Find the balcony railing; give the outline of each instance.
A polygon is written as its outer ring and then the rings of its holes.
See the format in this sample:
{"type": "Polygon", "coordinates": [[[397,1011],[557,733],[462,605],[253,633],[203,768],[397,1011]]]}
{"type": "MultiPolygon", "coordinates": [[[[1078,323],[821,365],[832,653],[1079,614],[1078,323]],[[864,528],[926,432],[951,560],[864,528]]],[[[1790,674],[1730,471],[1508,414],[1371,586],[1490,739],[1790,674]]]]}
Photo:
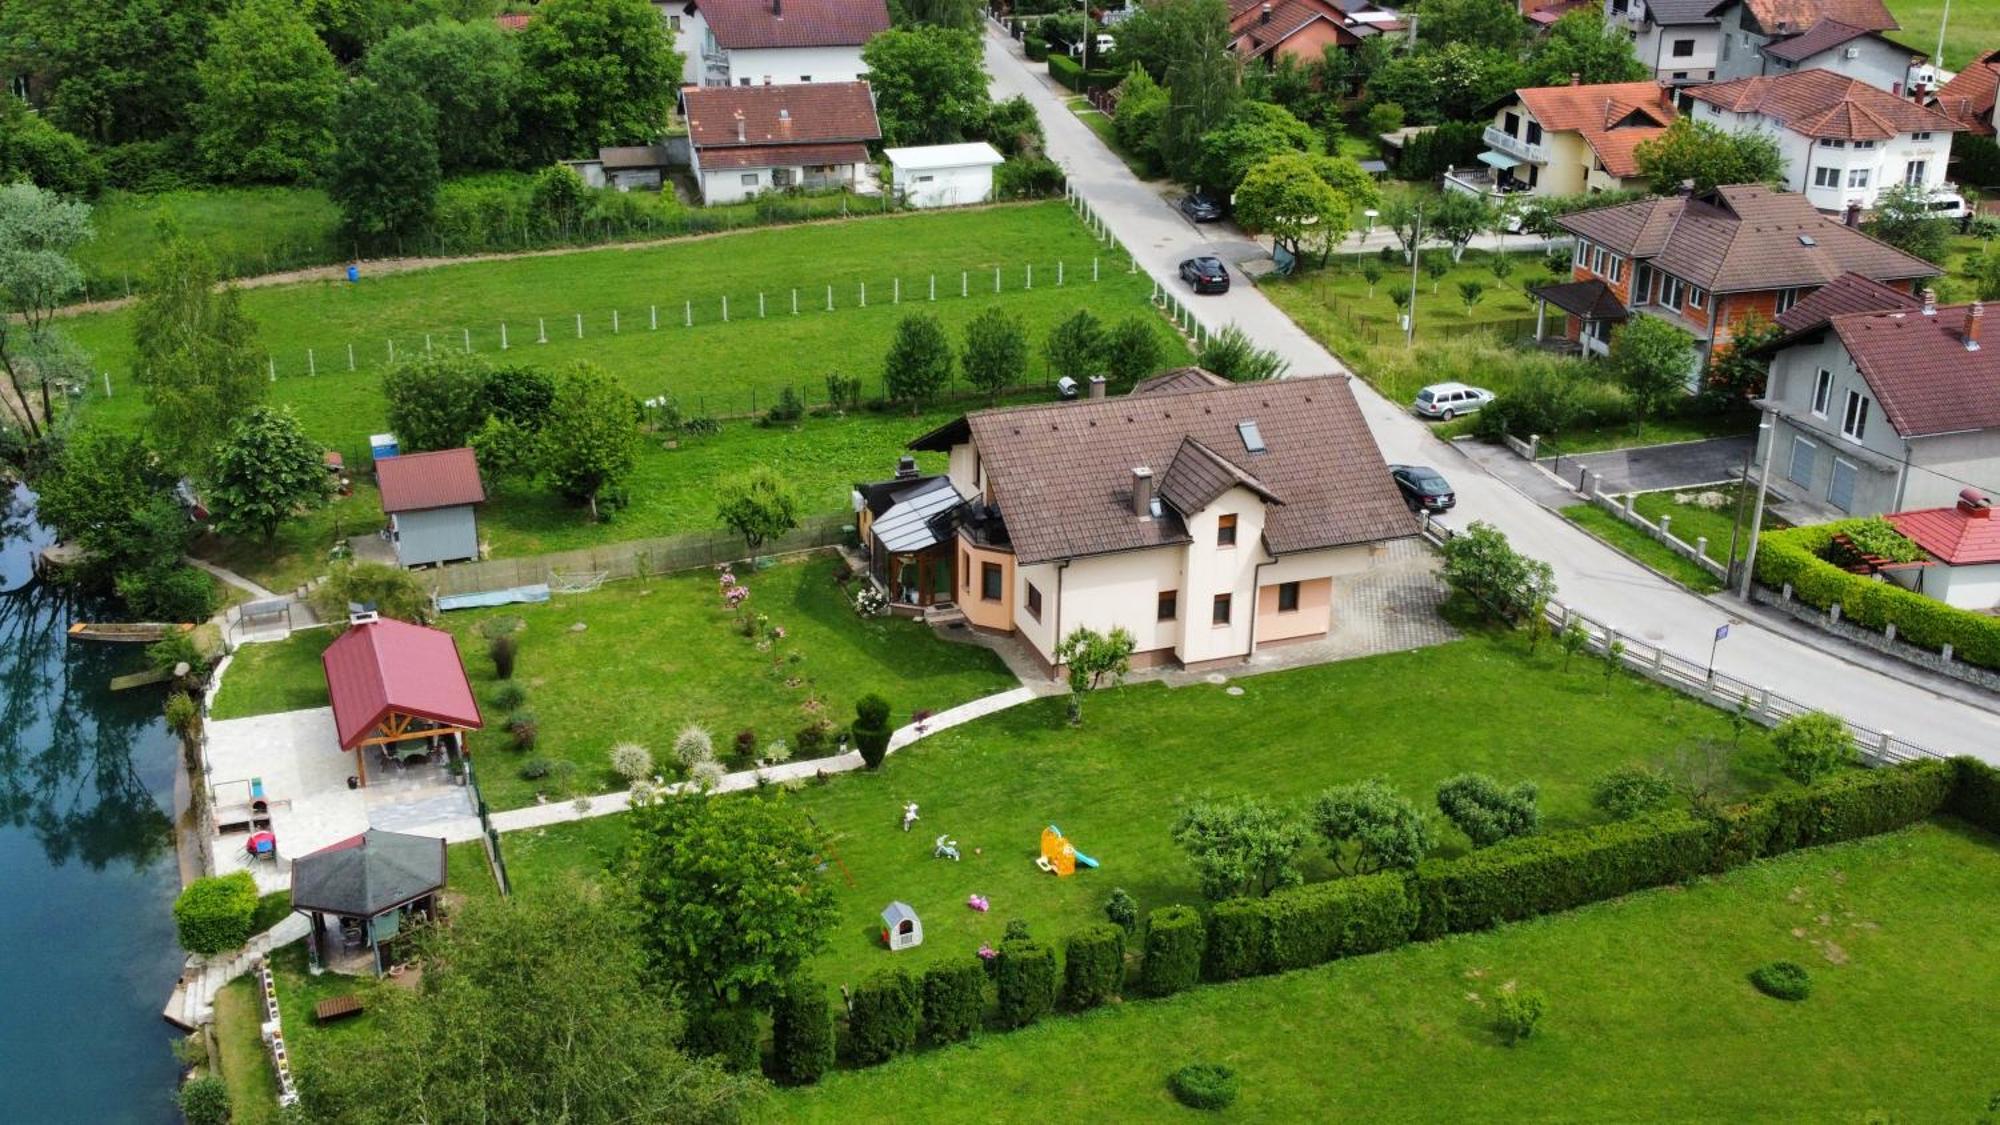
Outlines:
{"type": "Polygon", "coordinates": [[[1491,148],[1529,163],[1544,165],[1548,162],[1547,150],[1544,145],[1528,143],[1517,138],[1496,126],[1487,126],[1482,135],[1483,142],[1491,148]]]}

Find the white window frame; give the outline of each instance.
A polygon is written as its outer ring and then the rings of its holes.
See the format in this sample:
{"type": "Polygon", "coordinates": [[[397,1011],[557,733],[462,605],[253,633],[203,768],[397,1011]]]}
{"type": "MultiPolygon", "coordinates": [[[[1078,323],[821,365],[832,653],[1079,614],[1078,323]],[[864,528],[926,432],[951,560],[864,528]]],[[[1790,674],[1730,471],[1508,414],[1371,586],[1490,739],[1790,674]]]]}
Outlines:
{"type": "Polygon", "coordinates": [[[1914,142],[1926,142],[1932,140],[1933,135],[1931,131],[1918,131],[1912,133],[1910,139],[1914,142]]]}
{"type": "Polygon", "coordinates": [[[1687,304],[1689,308],[1706,311],[1708,303],[1708,295],[1707,291],[1697,286],[1689,285],[1688,290],[1687,304]]]}
{"type": "Polygon", "coordinates": [[[1927,176],[1927,167],[1928,161],[1924,159],[1906,160],[1904,179],[1905,186],[1922,186],[1927,176]]]}
{"type": "Polygon", "coordinates": [[[1687,283],[1669,272],[1661,271],[1660,296],[1659,305],[1671,309],[1679,309],[1686,295],[1687,283]]]}
{"type": "Polygon", "coordinates": [[[1818,188],[1827,188],[1838,189],[1841,185],[1841,173],[1844,169],[1834,165],[1824,165],[1814,168],[1814,186],[1818,188]]]}
{"type": "Polygon", "coordinates": [[[1865,168],[1853,168],[1848,171],[1847,187],[1854,189],[1865,189],[1869,187],[1871,169],[1865,168]]]}
{"type": "Polygon", "coordinates": [[[1797,304],[1801,297],[1801,289],[1797,287],[1778,290],[1775,299],[1775,314],[1781,315],[1788,311],[1797,304]]]}
{"type": "Polygon", "coordinates": [[[1614,253],[1609,255],[1609,268],[1608,279],[1612,282],[1620,282],[1623,278],[1625,260],[1623,256],[1614,253]]]}
{"type": "Polygon", "coordinates": [[[1813,415],[1823,419],[1827,417],[1830,408],[1833,385],[1833,374],[1829,369],[1819,368],[1816,374],[1813,388],[1810,408],[1813,415]]]}
{"type": "Polygon", "coordinates": [[[1857,443],[1864,441],[1872,403],[1868,396],[1858,390],[1850,389],[1844,402],[1843,417],[1840,428],[1842,437],[1857,443]]]}
{"type": "Polygon", "coordinates": [[[755,186],[761,183],[760,173],[754,172],[740,173],[739,182],[741,186],[755,186]]]}

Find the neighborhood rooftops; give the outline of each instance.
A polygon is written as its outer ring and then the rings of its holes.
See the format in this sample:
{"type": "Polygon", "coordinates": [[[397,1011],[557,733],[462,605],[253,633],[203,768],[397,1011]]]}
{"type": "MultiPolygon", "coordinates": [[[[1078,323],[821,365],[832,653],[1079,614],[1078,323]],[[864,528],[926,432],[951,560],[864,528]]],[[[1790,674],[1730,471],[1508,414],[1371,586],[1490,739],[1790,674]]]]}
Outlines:
{"type": "Polygon", "coordinates": [[[1853,313],[1876,312],[1919,308],[1921,303],[1917,298],[1858,274],[1848,273],[1803,298],[1791,308],[1777,317],[1777,325],[1788,336],[1809,332],[1825,326],[1834,316],[1853,313]]]}
{"type": "Polygon", "coordinates": [[[1996,91],[2000,91],[2000,48],[1982,53],[1935,92],[1935,108],[1956,120],[1963,130],[1989,136],[1995,133],[1993,119],[1996,100],[1996,91]]]}
{"type": "Polygon", "coordinates": [[[1834,20],[1847,25],[1876,30],[1895,30],[1900,25],[1881,0],[1716,0],[1709,8],[1710,14],[1718,15],[1741,2],[1757,28],[1769,37],[1803,33],[1823,20],[1834,20]]]}
{"type": "Polygon", "coordinates": [[[783,85],[691,88],[684,92],[691,143],[701,151],[703,166],[715,166],[719,149],[843,145],[850,146],[877,140],[881,137],[870,88],[866,82],[832,82],[783,85]]]}
{"type": "Polygon", "coordinates": [[[1197,506],[1237,483],[1272,500],[1263,532],[1268,549],[1279,555],[1412,535],[1416,524],[1393,484],[1345,378],[1310,378],[1204,386],[1178,372],[1147,390],[1115,398],[974,412],[910,443],[913,449],[942,451],[971,439],[1019,562],[1023,565],[1187,542],[1182,511],[1164,507],[1158,519],[1134,516],[1132,499],[1134,470],[1145,467],[1161,478],[1160,497],[1169,504],[1197,506]]]}
{"type": "Polygon", "coordinates": [[[1991,501],[1976,489],[1968,488],[1961,492],[1958,503],[1954,507],[1916,510],[1888,514],[1885,518],[1903,534],[1932,556],[1950,566],[1968,566],[2000,563],[2000,520],[1994,520],[1991,501]]]}
{"type": "Polygon", "coordinates": [[[478,503],[486,500],[474,452],[468,448],[453,449],[388,457],[375,461],[375,467],[384,513],[395,513],[478,503]]]}
{"type": "Polygon", "coordinates": [[[691,6],[700,12],[717,44],[728,50],[860,46],[876,34],[890,29],[890,19],[885,0],[694,0],[691,6]]]}
{"type": "Polygon", "coordinates": [[[1639,144],[1660,134],[1679,117],[1663,87],[1652,81],[1533,87],[1517,90],[1515,95],[1547,132],[1576,132],[1588,143],[1608,173],[1623,178],[1639,174],[1635,151],[1639,144]]]}
{"type": "Polygon", "coordinates": [[[1808,137],[1842,140],[1888,140],[1902,133],[1925,131],[1952,132],[1961,127],[1954,119],[1861,81],[1819,68],[1775,76],[1754,76],[1687,89],[1688,96],[1729,112],[1755,112],[1776,120],[1791,131],[1808,137]]]}
{"type": "Polygon", "coordinates": [[[1718,19],[1711,10],[1714,6],[1714,0],[1651,0],[1646,5],[1647,14],[1653,22],[1661,26],[1676,26],[1717,23],[1718,19]]]}
{"type": "Polygon", "coordinates": [[[394,712],[456,727],[479,728],[483,723],[454,640],[448,632],[386,618],[355,624],[325,650],[321,658],[341,748],[352,749],[394,712]]]}
{"type": "Polygon", "coordinates": [[[1653,259],[1653,264],[1695,285],[1720,294],[1824,285],[1851,271],[1883,282],[1936,276],[1939,268],[1819,213],[1804,196],[1755,185],[1731,185],[1697,196],[1658,197],[1561,216],[1556,223],[1575,235],[1637,259],[1653,259]]]}

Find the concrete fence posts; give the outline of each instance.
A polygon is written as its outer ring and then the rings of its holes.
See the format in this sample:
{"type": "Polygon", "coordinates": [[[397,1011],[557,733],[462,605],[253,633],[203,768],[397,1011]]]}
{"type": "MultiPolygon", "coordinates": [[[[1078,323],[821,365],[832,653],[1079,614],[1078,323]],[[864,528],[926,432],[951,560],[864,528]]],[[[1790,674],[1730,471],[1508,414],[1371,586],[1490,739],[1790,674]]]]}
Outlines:
{"type": "Polygon", "coordinates": [[[1099,260],[1095,255],[1092,259],[1092,270],[1091,279],[1095,284],[1099,279],[1099,260]]]}
{"type": "Polygon", "coordinates": [[[1058,261],[1057,266],[1056,285],[1061,288],[1064,284],[1064,262],[1058,261]]]}
{"type": "Polygon", "coordinates": [[[611,313],[613,334],[619,334],[620,328],[620,320],[619,311],[614,308],[611,313]]]}
{"type": "Polygon", "coordinates": [[[761,319],[766,317],[766,306],[765,295],[760,291],[758,295],[758,317],[761,319]]]}
{"type": "Polygon", "coordinates": [[[392,365],[395,361],[395,346],[393,338],[387,339],[387,352],[388,360],[392,365]]]}
{"type": "Polygon", "coordinates": [[[352,343],[346,346],[347,354],[347,369],[351,372],[356,371],[356,363],[354,351],[352,343]]]}
{"type": "Polygon", "coordinates": [[[900,304],[900,277],[892,278],[892,305],[900,304]]]}
{"type": "Polygon", "coordinates": [[[505,322],[501,322],[499,326],[500,332],[500,350],[504,351],[509,349],[507,327],[505,322]]]}
{"type": "Polygon", "coordinates": [[[859,307],[867,308],[866,281],[859,283],[859,307]]]}
{"type": "Polygon", "coordinates": [[[316,376],[316,358],[313,349],[308,348],[308,362],[309,376],[316,376]]]}
{"type": "Polygon", "coordinates": [[[649,330],[657,330],[658,324],[657,309],[657,305],[649,305],[649,330]]]}
{"type": "Polygon", "coordinates": [[[538,318],[538,336],[537,343],[546,345],[549,341],[546,332],[546,318],[538,318]]]}
{"type": "Polygon", "coordinates": [[[275,383],[276,378],[275,369],[275,361],[274,357],[267,357],[268,375],[268,381],[275,383]]]}
{"type": "Polygon", "coordinates": [[[107,371],[103,373],[103,378],[105,389],[105,398],[113,397],[113,391],[110,373],[107,371]]]}
{"type": "Polygon", "coordinates": [[[933,273],[929,278],[929,290],[928,299],[934,303],[936,299],[936,278],[933,273]]]}
{"type": "Polygon", "coordinates": [[[1698,560],[1707,560],[1707,555],[1706,553],[1708,541],[1706,536],[1698,536],[1695,542],[1695,553],[1698,560]]]}
{"type": "Polygon", "coordinates": [[[1025,288],[1031,290],[1033,283],[1033,271],[1032,264],[1027,264],[1025,271],[1025,288]]]}
{"type": "Polygon", "coordinates": [[[684,327],[691,328],[692,324],[691,301],[684,301],[684,327]]]}
{"type": "Polygon", "coordinates": [[[727,323],[729,320],[728,299],[725,294],[721,299],[720,305],[721,317],[722,322],[727,323]]]}
{"type": "Polygon", "coordinates": [[[969,297],[969,271],[961,271],[961,298],[969,297]]]}
{"type": "Polygon", "coordinates": [[[464,328],[462,331],[463,351],[469,354],[473,351],[470,339],[469,328],[464,328]]]}
{"type": "Polygon", "coordinates": [[[795,316],[798,314],[798,291],[795,286],[791,291],[791,314],[795,316]]]}
{"type": "Polygon", "coordinates": [[[427,357],[431,356],[433,353],[432,336],[427,332],[424,336],[424,350],[427,357]]]}
{"type": "Polygon", "coordinates": [[[1672,517],[1668,514],[1662,514],[1659,518],[1657,525],[1660,536],[1664,538],[1671,534],[1671,523],[1672,517]]]}
{"type": "Polygon", "coordinates": [[[996,266],[994,272],[994,292],[997,294],[1001,292],[1002,282],[1002,274],[1001,267],[996,266]]]}

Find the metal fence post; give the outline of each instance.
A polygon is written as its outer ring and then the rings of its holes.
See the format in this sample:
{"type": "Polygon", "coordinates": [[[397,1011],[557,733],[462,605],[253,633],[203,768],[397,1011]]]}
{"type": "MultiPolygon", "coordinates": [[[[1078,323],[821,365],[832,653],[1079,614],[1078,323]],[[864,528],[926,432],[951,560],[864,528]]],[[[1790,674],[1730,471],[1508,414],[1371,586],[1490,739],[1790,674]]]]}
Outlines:
{"type": "Polygon", "coordinates": [[[346,345],[348,364],[348,369],[351,373],[356,370],[356,361],[352,343],[346,345]]]}
{"type": "Polygon", "coordinates": [[[313,349],[308,348],[308,362],[309,376],[316,376],[316,358],[313,349]]]}

